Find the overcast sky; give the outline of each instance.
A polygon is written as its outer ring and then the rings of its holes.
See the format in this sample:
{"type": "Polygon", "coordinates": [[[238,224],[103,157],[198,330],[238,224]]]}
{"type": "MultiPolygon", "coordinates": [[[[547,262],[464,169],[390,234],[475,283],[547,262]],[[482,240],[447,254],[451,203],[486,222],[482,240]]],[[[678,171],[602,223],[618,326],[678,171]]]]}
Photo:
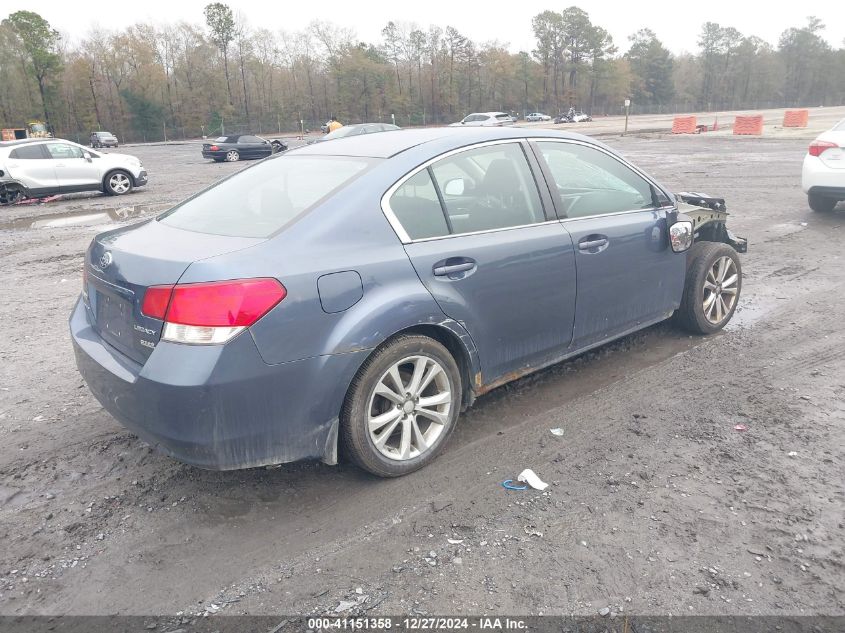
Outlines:
{"type": "MultiPolygon", "coordinates": [[[[511,51],[532,50],[534,42],[531,30],[531,17],[545,8],[560,11],[574,2],[474,1],[435,0],[396,2],[372,1],[364,2],[325,0],[319,2],[259,0],[231,0],[225,3],[243,14],[251,26],[259,25],[270,29],[300,30],[316,19],[325,19],[354,30],[360,40],[378,42],[381,29],[390,20],[416,23],[424,28],[433,23],[442,26],[451,25],[477,42],[496,40],[508,44],[511,51]]],[[[588,12],[592,22],[607,29],[622,53],[628,48],[628,36],[640,28],[650,27],[672,52],[696,51],[696,41],[703,22],[710,21],[735,28],[745,35],[756,35],[775,45],[781,32],[792,26],[803,26],[809,14],[820,18],[827,27],[823,33],[829,43],[838,48],[845,39],[845,0],[806,0],[802,2],[769,2],[766,14],[761,16],[758,6],[763,3],[739,0],[703,0],[692,2],[653,0],[588,0],[577,5],[588,12]]],[[[203,8],[210,0],[143,0],[139,2],[44,0],[4,0],[1,18],[18,9],[32,10],[40,14],[72,41],[78,41],[96,24],[105,29],[118,29],[136,22],[168,23],[182,20],[203,24],[203,8]]]]}

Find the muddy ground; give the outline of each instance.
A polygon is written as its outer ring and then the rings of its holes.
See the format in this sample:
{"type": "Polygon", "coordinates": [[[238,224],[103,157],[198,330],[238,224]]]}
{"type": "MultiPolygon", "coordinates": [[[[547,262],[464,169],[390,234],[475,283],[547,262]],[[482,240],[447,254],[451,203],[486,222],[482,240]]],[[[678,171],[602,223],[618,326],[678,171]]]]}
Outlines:
{"type": "Polygon", "coordinates": [[[150,172],[150,186],[123,198],[81,196],[46,204],[0,210],[0,311],[4,332],[0,364],[0,614],[116,614],[237,613],[595,614],[601,609],[634,614],[845,614],[845,492],[845,377],[845,209],[829,215],[812,214],[799,187],[806,140],[667,136],[610,138],[606,141],[676,190],[702,190],[728,199],[733,231],[749,238],[740,309],[725,333],[707,338],[689,337],[665,323],[492,392],[462,416],[450,445],[432,467],[398,480],[378,480],[352,467],[307,463],[237,472],[203,472],[154,453],[101,409],[77,374],[65,321],[80,290],[82,253],[95,232],[131,217],[144,217],[244,165],[204,163],[196,145],[131,147],[150,172]],[[500,484],[529,466],[552,485],[546,492],[505,490],[500,484]]]}

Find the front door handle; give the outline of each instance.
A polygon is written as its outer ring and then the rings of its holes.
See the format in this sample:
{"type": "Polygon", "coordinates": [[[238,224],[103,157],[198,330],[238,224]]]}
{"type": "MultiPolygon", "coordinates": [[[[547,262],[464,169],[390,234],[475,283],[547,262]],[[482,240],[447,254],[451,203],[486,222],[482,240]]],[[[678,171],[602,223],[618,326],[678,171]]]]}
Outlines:
{"type": "Polygon", "coordinates": [[[608,245],[608,239],[604,237],[579,242],[579,250],[592,250],[602,248],[608,245]]]}
{"type": "Polygon", "coordinates": [[[436,276],[448,276],[454,274],[466,272],[473,270],[476,266],[476,262],[472,260],[462,261],[458,263],[442,263],[433,267],[433,274],[436,276]]]}

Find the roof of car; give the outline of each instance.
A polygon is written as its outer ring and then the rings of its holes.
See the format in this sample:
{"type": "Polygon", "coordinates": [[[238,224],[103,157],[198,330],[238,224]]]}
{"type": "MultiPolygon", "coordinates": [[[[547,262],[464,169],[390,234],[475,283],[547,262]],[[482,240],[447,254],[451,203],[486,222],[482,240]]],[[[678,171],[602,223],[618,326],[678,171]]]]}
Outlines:
{"type": "Polygon", "coordinates": [[[51,140],[55,140],[56,139],[34,138],[29,138],[25,139],[18,139],[10,141],[6,141],[0,142],[0,147],[9,147],[40,142],[51,140]]]}
{"type": "Polygon", "coordinates": [[[353,156],[380,158],[389,158],[416,146],[435,141],[443,141],[440,145],[450,145],[446,150],[480,142],[504,139],[533,138],[556,138],[586,140],[592,140],[580,134],[547,130],[536,130],[524,128],[504,127],[497,128],[493,127],[437,127],[435,128],[409,129],[398,130],[390,134],[369,134],[336,139],[329,143],[317,143],[290,150],[286,155],[320,155],[353,156]],[[444,142],[451,139],[451,143],[444,142]]]}

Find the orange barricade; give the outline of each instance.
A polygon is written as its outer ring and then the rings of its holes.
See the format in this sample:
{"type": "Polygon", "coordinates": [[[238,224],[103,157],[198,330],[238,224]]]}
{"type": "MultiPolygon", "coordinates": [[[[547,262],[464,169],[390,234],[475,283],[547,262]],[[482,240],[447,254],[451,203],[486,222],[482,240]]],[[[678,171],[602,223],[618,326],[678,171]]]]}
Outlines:
{"type": "Polygon", "coordinates": [[[753,115],[751,116],[736,116],[732,134],[739,135],[762,135],[763,129],[763,115],[753,115]]]}
{"type": "Polygon", "coordinates": [[[672,134],[692,134],[696,133],[696,116],[676,116],[673,121],[672,130],[672,134]]]}
{"type": "Polygon", "coordinates": [[[783,127],[805,128],[808,124],[808,119],[809,113],[807,109],[803,109],[799,110],[787,110],[785,113],[783,123],[783,127]]]}

